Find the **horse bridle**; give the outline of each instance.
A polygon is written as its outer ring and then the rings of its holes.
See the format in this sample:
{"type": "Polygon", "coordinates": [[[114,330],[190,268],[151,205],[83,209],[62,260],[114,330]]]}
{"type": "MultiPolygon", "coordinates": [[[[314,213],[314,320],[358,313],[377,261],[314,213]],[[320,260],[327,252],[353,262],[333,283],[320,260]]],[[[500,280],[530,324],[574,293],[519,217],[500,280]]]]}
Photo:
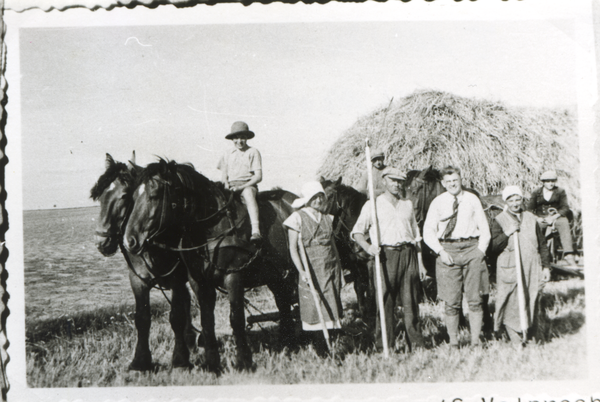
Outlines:
{"type": "MultiPolygon", "coordinates": [[[[180,240],[178,248],[170,246],[165,243],[158,242],[153,240],[167,229],[163,228],[164,216],[167,210],[166,203],[167,197],[171,193],[167,191],[167,187],[171,187],[171,183],[161,178],[156,179],[162,183],[164,188],[163,195],[161,217],[159,223],[159,229],[144,240],[144,245],[152,245],[166,250],[178,252],[187,251],[192,251],[200,249],[204,247],[209,243],[228,235],[234,230],[235,230],[242,221],[237,224],[232,224],[231,228],[215,237],[210,239],[205,243],[200,245],[186,248],[181,247],[183,236],[180,240]]],[[[206,217],[195,220],[196,223],[207,222],[227,212],[228,207],[230,206],[233,200],[234,193],[231,192],[230,196],[224,205],[215,212],[206,217]]]]}
{"type": "MultiPolygon", "coordinates": [[[[427,185],[427,181],[417,176],[412,180],[417,182],[418,183],[422,184],[423,188],[423,192],[422,190],[420,194],[417,202],[423,207],[419,209],[419,210],[422,215],[422,211],[425,207],[426,197],[426,190],[425,186],[427,185]]],[[[417,223],[420,224],[420,220],[417,220],[417,223]]],[[[421,221],[422,221],[424,217],[421,217],[421,221]]]]}

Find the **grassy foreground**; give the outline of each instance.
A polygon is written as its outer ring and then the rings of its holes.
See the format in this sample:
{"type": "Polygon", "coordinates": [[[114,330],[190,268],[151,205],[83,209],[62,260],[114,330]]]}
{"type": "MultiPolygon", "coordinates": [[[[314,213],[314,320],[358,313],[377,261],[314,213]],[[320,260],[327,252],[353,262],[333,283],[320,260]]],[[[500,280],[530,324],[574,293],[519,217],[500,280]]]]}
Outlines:
{"type": "MultiPolygon", "coordinates": [[[[87,311],[69,317],[32,319],[27,322],[27,380],[30,387],[67,387],[268,384],[414,382],[567,380],[586,376],[585,302],[583,280],[572,280],[548,283],[542,301],[544,312],[540,320],[540,340],[523,348],[489,336],[482,348],[452,350],[445,345],[446,334],[442,319],[443,307],[441,303],[421,304],[422,329],[430,348],[406,354],[403,334],[397,340],[397,351],[388,360],[364,347],[368,339],[354,318],[353,290],[348,285],[344,289],[343,300],[347,300],[344,323],[349,334],[340,342],[348,352],[343,361],[318,357],[311,345],[304,345],[296,353],[281,349],[277,339],[277,325],[269,323],[256,326],[248,332],[254,354],[255,370],[240,372],[233,369],[235,346],[227,320],[228,306],[224,299],[218,302],[216,314],[223,372],[219,377],[202,369],[203,349],[199,348],[191,355],[196,367],[191,370],[172,369],[170,365],[173,337],[168,320],[168,304],[164,301],[154,306],[150,343],[156,368],[154,372],[128,372],[127,367],[132,357],[136,339],[132,305],[122,305],[87,311]]],[[[273,299],[265,289],[247,293],[247,298],[262,311],[275,311],[273,299]]],[[[463,329],[460,336],[466,345],[469,336],[468,329],[463,329]]],[[[199,317],[194,318],[195,325],[199,328],[199,317]]]]}

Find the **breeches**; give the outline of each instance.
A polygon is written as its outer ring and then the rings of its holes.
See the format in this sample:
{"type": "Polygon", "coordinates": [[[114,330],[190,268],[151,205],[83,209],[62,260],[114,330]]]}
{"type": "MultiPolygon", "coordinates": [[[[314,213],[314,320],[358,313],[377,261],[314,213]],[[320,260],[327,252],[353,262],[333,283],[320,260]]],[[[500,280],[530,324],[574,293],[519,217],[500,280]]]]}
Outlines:
{"type": "MultiPolygon", "coordinates": [[[[559,234],[560,240],[565,254],[573,253],[573,245],[571,231],[569,222],[567,218],[561,215],[555,222],[555,226],[559,234]]],[[[544,223],[540,223],[540,227],[544,233],[548,225],[544,223]]]]}
{"type": "Polygon", "coordinates": [[[446,303],[447,311],[450,309],[458,312],[461,306],[463,290],[469,305],[469,310],[474,312],[481,311],[481,304],[482,302],[481,293],[486,291],[489,286],[489,281],[484,253],[478,249],[478,240],[472,241],[457,243],[442,243],[444,250],[452,257],[454,264],[449,266],[443,263],[439,257],[436,260],[436,273],[438,292],[438,296],[446,303]]]}

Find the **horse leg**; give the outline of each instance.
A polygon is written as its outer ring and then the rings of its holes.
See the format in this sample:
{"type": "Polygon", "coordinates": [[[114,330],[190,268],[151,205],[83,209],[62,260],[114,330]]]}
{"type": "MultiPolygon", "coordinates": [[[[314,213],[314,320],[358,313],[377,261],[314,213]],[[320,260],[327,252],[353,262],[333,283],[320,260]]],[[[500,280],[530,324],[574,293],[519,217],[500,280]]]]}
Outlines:
{"type": "Polygon", "coordinates": [[[228,293],[228,297],[230,306],[230,323],[236,343],[236,368],[239,370],[252,368],[252,353],[247,340],[245,329],[244,296],[244,289],[241,274],[236,272],[225,275],[224,286],[228,293]]]}
{"type": "Polygon", "coordinates": [[[354,283],[354,287],[357,298],[357,301],[362,320],[366,322],[367,318],[372,312],[371,309],[375,306],[374,300],[369,300],[375,296],[369,289],[369,270],[365,263],[357,262],[353,264],[353,269],[355,278],[354,283]]]}
{"type": "Polygon", "coordinates": [[[368,277],[367,284],[367,294],[366,317],[363,317],[363,321],[367,324],[369,328],[375,328],[377,316],[377,286],[375,282],[376,275],[375,270],[375,260],[370,258],[367,264],[367,271],[368,277]]]}
{"type": "Polygon", "coordinates": [[[134,358],[129,366],[129,370],[144,371],[152,369],[152,359],[149,344],[149,335],[151,322],[150,301],[149,297],[150,289],[145,282],[132,272],[129,272],[130,282],[135,298],[136,303],[135,320],[135,324],[137,332],[137,340],[134,358]]]}
{"type": "Polygon", "coordinates": [[[276,275],[276,279],[271,279],[267,284],[274,296],[279,313],[279,330],[280,342],[283,347],[293,348],[297,345],[295,327],[291,309],[292,303],[292,295],[294,294],[294,290],[291,285],[291,282],[276,275]]]}
{"type": "Polygon", "coordinates": [[[203,281],[197,281],[191,276],[189,276],[189,282],[196,295],[197,300],[200,305],[202,332],[205,350],[205,355],[206,365],[209,371],[215,372],[219,372],[220,366],[220,359],[217,339],[215,333],[215,323],[214,312],[216,301],[216,293],[215,288],[203,281]]]}
{"type": "Polygon", "coordinates": [[[186,283],[185,290],[188,295],[188,300],[185,304],[186,322],[185,332],[184,336],[186,345],[191,352],[197,350],[198,346],[202,346],[202,337],[200,332],[194,327],[192,317],[192,305],[198,305],[194,296],[193,302],[191,296],[192,289],[188,287],[186,283]]]}
{"type": "Polygon", "coordinates": [[[170,323],[175,336],[175,344],[172,359],[172,364],[174,368],[182,367],[185,368],[191,368],[193,365],[189,362],[190,353],[186,341],[186,330],[189,326],[190,320],[190,297],[186,287],[185,282],[174,278],[171,282],[172,293],[172,297],[170,317],[170,323]]]}

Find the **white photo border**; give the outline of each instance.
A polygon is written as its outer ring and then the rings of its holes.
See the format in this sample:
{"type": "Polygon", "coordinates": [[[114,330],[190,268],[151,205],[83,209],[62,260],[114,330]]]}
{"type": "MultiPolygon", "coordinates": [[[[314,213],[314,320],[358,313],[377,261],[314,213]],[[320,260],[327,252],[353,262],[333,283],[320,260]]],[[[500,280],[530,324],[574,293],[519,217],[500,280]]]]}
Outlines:
{"type": "MultiPolygon", "coordinates": [[[[170,5],[161,5],[152,9],[140,4],[131,11],[111,1],[77,2],[66,0],[5,0],[4,18],[6,55],[3,88],[7,97],[6,152],[8,163],[4,166],[5,188],[8,194],[5,205],[11,227],[6,234],[6,246],[10,254],[4,268],[9,272],[5,290],[9,295],[8,307],[11,311],[3,329],[9,341],[7,351],[10,358],[6,368],[10,389],[7,396],[10,401],[65,401],[82,400],[88,401],[213,400],[323,400],[474,401],[488,400],[501,401],[591,401],[600,400],[600,300],[600,276],[598,272],[600,243],[598,214],[600,195],[599,143],[597,137],[600,108],[597,102],[598,84],[596,65],[599,59],[600,1],[563,2],[546,0],[470,2],[441,1],[429,2],[414,0],[410,2],[367,3],[289,4],[276,3],[245,6],[238,4],[196,5],[190,9],[180,9],[170,5]],[[30,27],[149,25],[170,23],[185,24],[208,23],[320,21],[343,20],[446,20],[558,19],[571,18],[577,23],[578,61],[578,94],[581,173],[586,259],[586,320],[589,376],[587,380],[526,382],[315,385],[183,387],[44,389],[28,388],[26,380],[25,351],[22,196],[20,127],[19,52],[19,28],[30,27]]],[[[175,1],[178,6],[186,3],[175,1]]]]}

